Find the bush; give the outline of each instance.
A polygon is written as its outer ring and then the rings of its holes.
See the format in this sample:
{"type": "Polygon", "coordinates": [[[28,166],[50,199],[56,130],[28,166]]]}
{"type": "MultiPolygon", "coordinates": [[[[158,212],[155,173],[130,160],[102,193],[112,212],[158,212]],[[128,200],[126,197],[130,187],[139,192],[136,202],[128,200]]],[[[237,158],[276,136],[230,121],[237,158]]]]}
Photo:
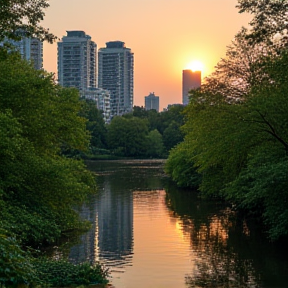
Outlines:
{"type": "Polygon", "coordinates": [[[104,268],[98,263],[92,265],[86,262],[81,264],[75,264],[71,263],[67,260],[53,260],[45,258],[41,258],[34,261],[34,266],[39,278],[39,284],[46,286],[58,287],[73,286],[81,285],[100,284],[104,284],[108,283],[107,276],[108,278],[108,270],[104,268]]]}
{"type": "Polygon", "coordinates": [[[36,280],[36,275],[33,267],[31,263],[31,257],[29,253],[22,250],[14,237],[9,235],[5,230],[0,227],[0,281],[1,288],[3,285],[7,287],[21,284],[27,284],[32,282],[36,280]]]}
{"type": "Polygon", "coordinates": [[[182,142],[175,147],[171,149],[169,155],[168,159],[165,164],[164,170],[179,187],[198,189],[199,185],[201,181],[201,175],[197,172],[195,166],[194,168],[194,163],[185,142],[182,142]]]}

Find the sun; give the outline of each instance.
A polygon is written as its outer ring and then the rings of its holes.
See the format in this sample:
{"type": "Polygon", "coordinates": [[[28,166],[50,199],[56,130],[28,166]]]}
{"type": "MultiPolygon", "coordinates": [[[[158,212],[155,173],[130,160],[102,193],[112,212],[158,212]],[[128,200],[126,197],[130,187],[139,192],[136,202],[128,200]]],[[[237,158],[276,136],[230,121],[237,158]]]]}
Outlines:
{"type": "Polygon", "coordinates": [[[188,62],[187,69],[189,69],[193,71],[193,72],[198,71],[199,71],[203,72],[204,68],[204,66],[202,62],[197,60],[195,60],[193,61],[189,63],[188,62]]]}

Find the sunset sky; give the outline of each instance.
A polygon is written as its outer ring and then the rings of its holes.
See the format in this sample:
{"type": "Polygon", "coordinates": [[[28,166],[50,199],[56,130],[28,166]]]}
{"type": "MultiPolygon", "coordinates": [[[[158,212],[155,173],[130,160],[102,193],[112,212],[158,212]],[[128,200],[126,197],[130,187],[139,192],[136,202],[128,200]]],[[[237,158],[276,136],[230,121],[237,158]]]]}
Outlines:
{"type": "MultiPolygon", "coordinates": [[[[242,26],[248,27],[248,23],[252,16],[245,14],[239,14],[236,5],[238,0],[49,0],[50,6],[47,10],[43,25],[60,38],[66,34],[66,30],[82,30],[92,37],[98,48],[105,47],[105,42],[119,40],[126,43],[126,47],[131,48],[134,53],[134,105],[143,106],[145,97],[151,92],[160,97],[160,110],[167,107],[167,104],[182,103],[182,70],[187,69],[190,62],[197,60],[203,63],[204,67],[203,73],[204,77],[210,74],[220,58],[225,56],[226,46],[230,44],[234,36],[242,26]]],[[[44,43],[44,68],[50,72],[57,72],[57,44],[44,43]]]]}

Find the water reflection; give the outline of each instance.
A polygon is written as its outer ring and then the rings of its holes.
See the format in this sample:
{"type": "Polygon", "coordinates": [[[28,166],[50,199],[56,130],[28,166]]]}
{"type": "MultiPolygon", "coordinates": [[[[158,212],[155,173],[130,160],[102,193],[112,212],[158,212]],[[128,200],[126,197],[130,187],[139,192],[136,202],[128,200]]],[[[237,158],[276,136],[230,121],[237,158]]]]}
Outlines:
{"type": "Polygon", "coordinates": [[[228,207],[220,203],[200,200],[197,196],[190,193],[180,192],[175,187],[171,186],[166,189],[166,201],[167,205],[173,212],[175,216],[181,219],[181,229],[184,235],[189,235],[191,246],[196,255],[196,269],[186,276],[186,282],[188,287],[242,287],[265,287],[274,288],[286,287],[288,279],[287,274],[288,269],[287,256],[287,247],[278,244],[271,244],[255,225],[255,223],[248,223],[228,207]]]}
{"type": "Polygon", "coordinates": [[[133,260],[133,247],[134,243],[133,234],[133,190],[154,189],[161,187],[161,177],[156,177],[164,174],[160,168],[164,161],[146,161],[148,160],[136,161],[131,161],[92,161],[87,163],[89,168],[97,173],[97,179],[99,190],[98,194],[89,200],[89,204],[83,205],[79,211],[82,218],[89,220],[93,224],[92,228],[89,232],[82,236],[79,244],[72,247],[70,253],[69,257],[71,261],[78,262],[89,261],[91,262],[100,261],[110,268],[111,272],[123,272],[127,266],[130,266],[133,260]]]}
{"type": "Polygon", "coordinates": [[[170,183],[163,176],[162,161],[107,161],[103,162],[93,161],[88,164],[90,169],[98,175],[99,193],[90,199],[89,204],[84,205],[80,210],[82,217],[91,221],[94,225],[89,232],[81,236],[81,241],[70,250],[70,260],[78,262],[88,260],[92,262],[99,260],[112,270],[112,282],[116,288],[132,288],[163,287],[167,288],[218,287],[284,288],[288,282],[288,276],[287,249],[270,243],[263,236],[252,224],[241,219],[230,207],[220,202],[201,201],[193,191],[181,191],[170,183]]]}
{"type": "Polygon", "coordinates": [[[131,264],[133,251],[133,195],[128,191],[124,191],[121,195],[111,187],[109,179],[103,182],[101,186],[102,190],[95,198],[91,200],[89,205],[84,205],[81,210],[80,213],[83,218],[91,221],[93,225],[92,229],[81,238],[81,244],[72,247],[69,258],[79,261],[89,260],[93,262],[105,259],[106,264],[115,268],[113,269],[122,269],[126,266],[131,264]]]}

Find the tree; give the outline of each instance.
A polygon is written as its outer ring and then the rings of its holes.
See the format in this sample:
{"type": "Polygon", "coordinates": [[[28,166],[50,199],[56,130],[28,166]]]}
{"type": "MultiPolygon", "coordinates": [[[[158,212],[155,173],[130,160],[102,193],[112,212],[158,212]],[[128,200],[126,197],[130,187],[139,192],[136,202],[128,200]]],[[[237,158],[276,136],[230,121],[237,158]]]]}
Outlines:
{"type": "Polygon", "coordinates": [[[189,187],[194,189],[198,189],[201,182],[201,178],[200,174],[196,172],[196,168],[194,167],[193,154],[191,156],[191,151],[189,145],[188,147],[187,142],[182,142],[175,147],[170,150],[169,157],[165,164],[164,170],[179,187],[189,187]]]}
{"type": "Polygon", "coordinates": [[[113,150],[116,155],[127,156],[133,156],[131,157],[140,156],[144,156],[146,151],[147,145],[146,139],[147,141],[148,128],[146,119],[142,119],[134,117],[125,118],[127,117],[116,116],[112,120],[110,124],[107,128],[108,132],[107,136],[108,142],[108,147],[113,150]]]}
{"type": "Polygon", "coordinates": [[[36,37],[42,40],[46,40],[51,43],[56,40],[56,36],[50,33],[48,29],[46,29],[39,25],[40,21],[42,20],[45,15],[44,11],[49,5],[47,0],[2,0],[0,7],[0,42],[6,38],[10,39],[19,40],[22,36],[16,33],[20,31],[25,31],[25,37],[36,37]]]}
{"type": "Polygon", "coordinates": [[[147,150],[146,155],[149,157],[154,157],[159,158],[163,156],[164,148],[162,136],[157,129],[150,131],[147,137],[147,150]]]}
{"type": "MultiPolygon", "coordinates": [[[[233,102],[245,101],[246,96],[248,95],[252,87],[256,85],[260,85],[269,76],[263,72],[263,66],[261,64],[266,56],[275,54],[275,49],[271,46],[267,45],[264,43],[259,43],[252,46],[248,38],[248,31],[246,28],[242,28],[235,36],[231,44],[227,48],[226,53],[226,57],[221,59],[217,64],[213,73],[205,79],[205,81],[201,87],[202,92],[204,90],[212,94],[220,94],[226,101],[233,102]]],[[[191,97],[198,92],[192,91],[191,97]]]]}
{"type": "Polygon", "coordinates": [[[239,8],[239,12],[242,13],[247,12],[253,15],[254,17],[249,24],[252,28],[248,35],[247,39],[249,39],[251,44],[260,43],[266,43],[270,45],[280,44],[280,48],[283,44],[287,46],[288,13],[287,15],[288,7],[288,0],[273,0],[275,1],[267,0],[238,0],[238,5],[235,7],[239,8]],[[275,36],[282,41],[279,42],[275,42],[275,36]]]}
{"type": "MultiPolygon", "coordinates": [[[[287,28],[288,6],[288,1],[257,1],[239,0],[240,12],[249,12],[254,15],[251,32],[243,28],[236,36],[232,46],[228,47],[226,57],[219,62],[214,73],[206,81],[201,90],[193,91],[189,104],[185,111],[185,123],[183,129],[185,136],[183,143],[171,150],[166,166],[166,171],[179,185],[186,184],[189,178],[185,173],[185,167],[194,167],[201,176],[200,190],[203,196],[221,197],[232,202],[235,206],[249,213],[256,213],[264,221],[270,238],[275,240],[288,235],[287,185],[288,149],[288,107],[287,103],[288,87],[287,67],[288,63],[288,53],[285,45],[287,28]],[[280,41],[275,41],[275,36],[280,36],[280,41]],[[184,177],[179,176],[182,172],[184,177]]],[[[193,176],[193,171],[187,171],[193,176]]]]}
{"type": "Polygon", "coordinates": [[[143,118],[147,118],[149,111],[147,110],[142,106],[141,107],[139,106],[135,106],[134,105],[132,114],[134,117],[143,118]]]}
{"type": "Polygon", "coordinates": [[[173,121],[177,122],[180,125],[178,126],[182,126],[184,123],[184,116],[183,112],[184,110],[184,106],[182,105],[174,105],[170,107],[169,108],[169,109],[164,111],[160,113],[160,115],[158,123],[157,129],[163,136],[164,131],[170,124],[173,121]]]}
{"type": "Polygon", "coordinates": [[[97,107],[96,103],[94,100],[86,99],[82,99],[83,105],[80,115],[86,119],[88,120],[86,124],[87,129],[90,133],[91,137],[90,141],[90,145],[92,150],[99,149],[105,149],[107,146],[107,141],[106,139],[107,135],[107,130],[105,126],[105,122],[103,116],[101,112],[97,107]]]}
{"type": "Polygon", "coordinates": [[[173,120],[172,121],[166,129],[164,130],[163,135],[163,142],[167,152],[169,151],[178,144],[183,141],[184,137],[184,135],[182,131],[181,132],[181,128],[180,124],[173,120]]]}
{"type": "Polygon", "coordinates": [[[0,214],[3,226],[8,230],[16,235],[22,241],[22,245],[26,244],[39,246],[43,243],[52,243],[60,236],[63,231],[80,227],[79,215],[74,210],[75,205],[82,203],[88,194],[95,191],[95,182],[93,174],[88,172],[82,162],[61,156],[61,147],[65,145],[74,149],[85,149],[90,141],[85,126],[85,119],[79,117],[80,103],[78,93],[75,89],[63,88],[55,84],[51,75],[43,71],[38,71],[18,56],[13,54],[9,55],[4,53],[0,59],[0,161],[0,214]]]}
{"type": "Polygon", "coordinates": [[[157,128],[159,124],[162,111],[161,113],[160,111],[160,113],[153,109],[149,110],[148,111],[148,125],[149,131],[151,131],[157,129],[159,131],[157,128]]]}
{"type": "Polygon", "coordinates": [[[23,131],[23,136],[28,138],[33,144],[34,148],[39,152],[52,155],[59,152],[63,146],[73,149],[85,150],[89,142],[89,137],[85,125],[85,119],[78,116],[81,105],[79,98],[78,91],[75,89],[64,88],[59,85],[55,85],[53,75],[44,71],[40,70],[35,71],[28,63],[15,54],[8,55],[4,53],[0,62],[0,102],[1,110],[10,109],[13,115],[25,129],[23,131]],[[13,86],[11,83],[13,78],[13,86]]]}
{"type": "Polygon", "coordinates": [[[31,257],[28,253],[23,251],[18,243],[14,237],[8,236],[8,232],[3,229],[0,225],[0,252],[1,256],[0,261],[0,284],[8,287],[13,286],[19,284],[29,283],[33,282],[36,278],[36,274],[31,263],[31,257]]]}
{"type": "Polygon", "coordinates": [[[267,59],[263,66],[263,70],[269,77],[259,85],[254,86],[246,97],[245,101],[231,104],[223,99],[222,95],[210,94],[206,91],[199,91],[191,101],[186,110],[187,121],[183,127],[186,134],[183,145],[187,150],[181,153],[181,149],[172,150],[168,159],[168,172],[177,182],[188,177],[179,178],[179,171],[185,175],[183,171],[184,164],[176,160],[182,157],[190,160],[190,166],[194,165],[202,177],[200,189],[203,194],[209,196],[220,196],[234,203],[241,209],[261,215],[266,224],[270,237],[274,240],[288,234],[287,207],[288,195],[286,191],[287,183],[288,127],[288,103],[287,99],[288,91],[287,70],[288,56],[285,50],[281,56],[267,59]]]}

